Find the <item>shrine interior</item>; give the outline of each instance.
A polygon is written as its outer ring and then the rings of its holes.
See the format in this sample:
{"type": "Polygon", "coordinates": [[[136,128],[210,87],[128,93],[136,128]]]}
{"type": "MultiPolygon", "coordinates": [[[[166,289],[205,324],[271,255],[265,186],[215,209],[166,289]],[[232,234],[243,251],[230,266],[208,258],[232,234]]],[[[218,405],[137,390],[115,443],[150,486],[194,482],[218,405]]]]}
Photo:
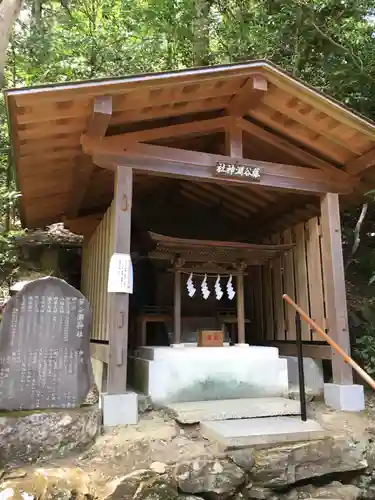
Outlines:
{"type": "MultiPolygon", "coordinates": [[[[140,330],[139,323],[142,318],[148,317],[146,345],[170,345],[173,341],[174,282],[173,261],[150,257],[155,247],[149,232],[174,238],[266,244],[291,242],[272,239],[272,235],[289,227],[295,221],[305,220],[319,213],[319,198],[271,190],[255,186],[235,186],[207,183],[136,174],[134,179],[132,217],[132,257],[134,269],[134,292],[130,299],[129,347],[136,348],[139,344],[140,330]]],[[[190,273],[183,272],[181,276],[181,342],[196,342],[198,333],[202,329],[224,329],[225,342],[238,343],[237,312],[237,295],[229,299],[226,288],[230,274],[225,272],[235,271],[236,257],[230,265],[220,267],[225,273],[220,276],[220,284],[223,294],[219,301],[215,292],[215,284],[220,272],[212,272],[212,258],[208,253],[206,262],[200,262],[197,271],[191,275],[196,291],[193,297],[189,297],[187,283],[190,273]],[[201,287],[206,275],[210,293],[207,299],[203,297],[201,287]]],[[[246,269],[244,277],[245,341],[251,345],[264,344],[265,340],[254,317],[263,317],[268,313],[265,308],[266,300],[256,303],[254,293],[263,293],[256,277],[262,274],[262,265],[255,263],[246,269]],[[263,311],[254,311],[261,306],[263,311]]],[[[237,291],[236,277],[233,275],[233,289],[237,291]]]]}

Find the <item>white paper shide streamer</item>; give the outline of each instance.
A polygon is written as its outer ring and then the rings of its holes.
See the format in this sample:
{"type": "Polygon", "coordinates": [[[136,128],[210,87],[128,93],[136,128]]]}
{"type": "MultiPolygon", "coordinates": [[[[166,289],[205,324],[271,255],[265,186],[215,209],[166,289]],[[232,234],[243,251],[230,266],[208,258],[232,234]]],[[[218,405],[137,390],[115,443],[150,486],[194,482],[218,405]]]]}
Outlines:
{"type": "Polygon", "coordinates": [[[231,274],[226,285],[228,297],[231,301],[234,298],[235,294],[235,293],[232,282],[232,276],[231,274]]]}
{"type": "Polygon", "coordinates": [[[186,285],[187,283],[187,288],[189,297],[193,297],[196,292],[196,288],[194,287],[193,278],[193,273],[191,273],[188,279],[186,285]]]}
{"type": "Polygon", "coordinates": [[[215,287],[216,299],[219,300],[223,297],[223,292],[220,283],[220,275],[218,275],[218,276],[215,283],[215,287]]]}
{"type": "Polygon", "coordinates": [[[201,289],[202,293],[204,299],[207,300],[210,294],[210,292],[208,288],[207,281],[207,275],[205,275],[201,285],[201,289]]]}

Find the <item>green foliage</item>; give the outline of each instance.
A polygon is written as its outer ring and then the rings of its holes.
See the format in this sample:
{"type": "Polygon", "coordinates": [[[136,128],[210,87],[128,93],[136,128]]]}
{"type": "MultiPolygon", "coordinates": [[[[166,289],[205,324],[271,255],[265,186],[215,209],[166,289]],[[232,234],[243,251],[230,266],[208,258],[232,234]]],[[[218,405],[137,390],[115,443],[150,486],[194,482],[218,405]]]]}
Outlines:
{"type": "Polygon", "coordinates": [[[364,320],[362,327],[362,334],[355,339],[354,354],[358,359],[362,367],[373,377],[375,376],[375,306],[372,301],[367,300],[363,303],[361,312],[364,320]]]}
{"type": "Polygon", "coordinates": [[[358,358],[360,362],[361,366],[371,377],[375,377],[375,326],[369,325],[368,329],[369,329],[368,333],[360,337],[356,341],[355,354],[358,358]]]}

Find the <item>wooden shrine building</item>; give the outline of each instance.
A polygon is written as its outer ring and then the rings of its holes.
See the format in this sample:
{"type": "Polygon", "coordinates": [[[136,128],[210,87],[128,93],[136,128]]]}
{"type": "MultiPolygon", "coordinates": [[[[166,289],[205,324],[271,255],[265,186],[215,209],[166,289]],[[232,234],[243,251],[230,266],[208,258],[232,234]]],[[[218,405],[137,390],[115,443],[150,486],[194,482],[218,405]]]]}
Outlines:
{"type": "MultiPolygon", "coordinates": [[[[5,90],[18,187],[21,192],[22,224],[32,229],[63,221],[68,229],[85,236],[81,287],[93,306],[92,357],[108,367],[107,390],[110,395],[126,393],[128,349],[158,343],[162,345],[184,343],[184,328],[188,334],[203,326],[212,327],[207,317],[237,325],[231,334],[233,343],[278,347],[281,354],[296,354],[294,311],[283,303],[282,294],[287,292],[346,352],[350,351],[340,224],[340,208],[361,202],[364,193],[373,188],[375,176],[375,124],[263,60],[246,63],[173,72],[5,90]],[[134,273],[134,294],[108,293],[109,263],[114,253],[131,255],[134,273]],[[225,294],[225,285],[232,275],[237,297],[231,302],[225,294]],[[214,286],[218,275],[222,279],[223,301],[215,299],[214,286]],[[197,292],[191,299],[187,296],[186,281],[191,276],[197,292]],[[202,299],[201,286],[205,277],[211,294],[207,300],[202,299]]],[[[306,355],[317,359],[332,359],[333,383],[343,387],[353,384],[351,368],[304,324],[302,332],[306,355]]]]}

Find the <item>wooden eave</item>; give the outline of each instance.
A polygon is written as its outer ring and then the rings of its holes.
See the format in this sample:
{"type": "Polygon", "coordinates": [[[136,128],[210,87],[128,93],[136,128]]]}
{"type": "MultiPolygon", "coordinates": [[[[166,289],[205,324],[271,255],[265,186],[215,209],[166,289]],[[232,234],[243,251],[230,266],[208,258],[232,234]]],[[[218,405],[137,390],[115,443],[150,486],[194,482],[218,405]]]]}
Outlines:
{"type": "MultiPolygon", "coordinates": [[[[113,158],[118,160],[123,142],[129,149],[127,158],[133,158],[131,147],[140,140],[160,146],[224,155],[224,135],[233,128],[223,124],[228,116],[233,117],[233,125],[243,136],[243,158],[307,168],[307,176],[318,177],[319,187],[312,194],[318,195],[327,183],[319,183],[321,178],[329,179],[333,187],[341,183],[355,188],[355,196],[339,190],[347,201],[354,200],[369,188],[371,176],[369,172],[375,163],[375,124],[289,75],[267,61],[252,61],[245,63],[137,76],[5,90],[5,95],[18,185],[22,194],[21,207],[23,224],[31,228],[39,227],[67,219],[73,220],[85,214],[104,212],[113,196],[113,171],[93,164],[89,143],[83,139],[89,134],[94,145],[115,148],[113,158]],[[198,123],[195,132],[184,134],[184,124],[198,123]],[[319,171],[315,176],[310,170],[319,171]]],[[[282,192],[272,190],[272,182],[265,186],[247,186],[208,184],[187,178],[173,184],[187,201],[212,207],[217,200],[228,209],[228,216],[247,223],[251,217],[268,219],[275,205],[289,211],[287,220],[297,220],[314,212],[316,207],[307,196],[296,194],[292,199],[282,192]],[[293,199],[296,207],[294,215],[290,210],[293,199]]],[[[168,179],[148,180],[149,176],[135,168],[135,196],[140,199],[156,186],[168,192],[168,179]]]]}
{"type": "Polygon", "coordinates": [[[235,242],[204,240],[197,240],[171,237],[149,232],[150,237],[155,245],[155,249],[149,253],[150,257],[171,260],[181,258],[189,262],[207,262],[221,264],[231,264],[243,262],[249,265],[253,264],[260,265],[275,257],[282,255],[293,248],[294,244],[264,245],[235,242]]]}

